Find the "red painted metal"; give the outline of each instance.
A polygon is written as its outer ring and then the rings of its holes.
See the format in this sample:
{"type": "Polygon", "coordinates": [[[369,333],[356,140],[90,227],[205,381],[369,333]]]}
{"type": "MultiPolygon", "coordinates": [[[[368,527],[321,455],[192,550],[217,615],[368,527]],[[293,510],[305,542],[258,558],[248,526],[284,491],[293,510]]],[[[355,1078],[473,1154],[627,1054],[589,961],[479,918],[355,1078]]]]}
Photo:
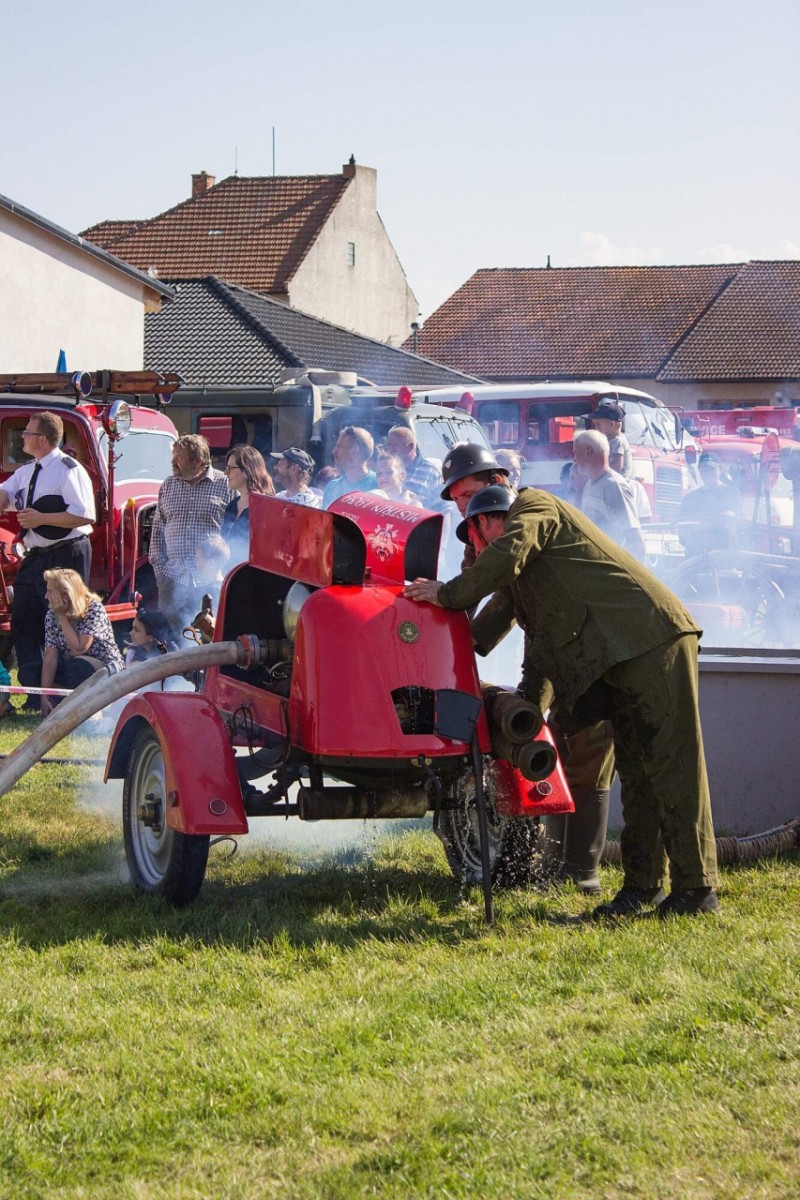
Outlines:
{"type": "Polygon", "coordinates": [[[256,494],[250,496],[250,564],[312,586],[327,586],[333,580],[334,537],[334,516],[330,513],[256,494]]]}
{"type": "Polygon", "coordinates": [[[469,752],[467,743],[455,743],[432,734],[407,735],[402,732],[390,695],[394,689],[412,686],[434,690],[454,689],[480,698],[481,692],[466,615],[403,599],[400,587],[370,586],[358,589],[335,586],[312,594],[300,614],[295,652],[289,714],[292,742],[310,754],[372,758],[408,758],[422,754],[437,757],[469,752]],[[415,640],[404,642],[401,633],[415,640]]]}
{"type": "Polygon", "coordinates": [[[166,819],[169,826],[185,834],[241,834],[249,832],[243,805],[239,780],[227,729],[213,703],[203,694],[150,691],[134,697],[125,708],[119,720],[109,750],[105,778],[124,778],[126,770],[131,739],[144,722],[154,730],[161,746],[165,769],[165,791],[174,794],[175,802],[167,807],[166,819]],[[214,800],[223,800],[225,807],[223,812],[215,812],[211,805],[214,800]]]}
{"type": "MultiPolygon", "coordinates": [[[[518,816],[531,817],[574,812],[574,805],[560,759],[551,775],[544,780],[534,783],[527,780],[507,760],[495,759],[490,767],[496,787],[495,802],[498,812],[505,816],[514,817],[518,816]]],[[[544,724],[536,740],[548,743],[555,747],[555,740],[549,728],[544,724]]]]}
{"type": "Polygon", "coordinates": [[[364,538],[366,549],[366,569],[372,581],[401,584],[412,577],[409,567],[409,559],[419,558],[423,560],[414,572],[414,577],[425,574],[427,569],[435,575],[443,518],[426,510],[397,503],[370,493],[353,492],[335,501],[330,511],[348,517],[360,530],[364,538]]]}

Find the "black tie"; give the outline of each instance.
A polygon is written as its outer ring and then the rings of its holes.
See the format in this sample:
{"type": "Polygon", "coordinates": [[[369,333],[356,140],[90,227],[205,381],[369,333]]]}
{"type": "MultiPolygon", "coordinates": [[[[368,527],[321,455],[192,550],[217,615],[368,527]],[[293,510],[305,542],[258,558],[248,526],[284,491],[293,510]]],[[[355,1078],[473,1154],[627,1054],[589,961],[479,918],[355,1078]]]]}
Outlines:
{"type": "Polygon", "coordinates": [[[42,469],[41,465],[37,460],[29,483],[26,500],[26,507],[30,507],[32,503],[35,491],[35,488],[38,476],[42,469]]]}

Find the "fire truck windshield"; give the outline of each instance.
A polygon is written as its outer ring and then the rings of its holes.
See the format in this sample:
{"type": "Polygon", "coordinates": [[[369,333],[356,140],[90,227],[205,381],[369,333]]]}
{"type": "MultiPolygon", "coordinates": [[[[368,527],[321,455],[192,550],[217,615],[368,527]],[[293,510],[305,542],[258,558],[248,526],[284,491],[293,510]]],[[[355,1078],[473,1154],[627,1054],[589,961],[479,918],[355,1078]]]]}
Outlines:
{"type": "MultiPolygon", "coordinates": [[[[117,444],[116,477],[119,482],[134,480],[145,480],[162,481],[172,474],[171,455],[174,436],[166,431],[133,428],[127,436],[117,444]]],[[[100,431],[99,438],[101,451],[107,463],[108,443],[106,431],[100,431]]]]}

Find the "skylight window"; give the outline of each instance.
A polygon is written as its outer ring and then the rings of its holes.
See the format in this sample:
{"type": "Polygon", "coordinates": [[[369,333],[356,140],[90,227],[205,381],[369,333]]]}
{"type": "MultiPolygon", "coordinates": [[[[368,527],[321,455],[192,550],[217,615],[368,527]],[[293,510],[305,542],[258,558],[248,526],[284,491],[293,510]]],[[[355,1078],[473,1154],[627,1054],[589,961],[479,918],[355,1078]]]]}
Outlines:
{"type": "Polygon", "coordinates": [[[214,228],[208,231],[208,236],[220,236],[223,230],[214,228]]]}

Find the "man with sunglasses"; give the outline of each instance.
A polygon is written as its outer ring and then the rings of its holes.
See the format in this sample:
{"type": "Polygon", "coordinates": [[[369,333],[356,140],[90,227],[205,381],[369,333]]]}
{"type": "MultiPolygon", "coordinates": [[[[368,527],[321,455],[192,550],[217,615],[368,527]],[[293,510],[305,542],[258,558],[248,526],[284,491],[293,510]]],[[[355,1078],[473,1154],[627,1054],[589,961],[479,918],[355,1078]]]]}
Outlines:
{"type": "MultiPolygon", "coordinates": [[[[499,486],[475,495],[457,532],[468,535],[479,558],[448,584],[418,578],[404,590],[408,598],[453,609],[468,609],[486,595],[509,608],[526,633],[522,691],[527,676],[551,680],[562,720],[581,728],[594,721],[609,720],[613,728],[625,824],[622,835],[623,886],[614,898],[594,911],[599,918],[632,916],[657,903],[659,916],[692,915],[716,910],[716,851],[698,708],[697,660],[699,629],[677,598],[640,564],[573,507],[542,490],[527,488],[517,497],[499,486]],[[662,844],[669,858],[672,892],[666,899],[661,887],[662,844]]],[[[472,624],[473,638],[481,647],[481,614],[472,624]]]]}
{"type": "MultiPolygon", "coordinates": [[[[88,583],[91,558],[89,536],[96,519],[95,501],[90,477],[82,465],[59,448],[63,435],[63,421],[56,413],[41,412],[30,415],[22,432],[24,451],[31,457],[4,482],[0,491],[0,513],[15,507],[26,553],[15,579],[11,623],[12,639],[17,657],[19,682],[22,687],[38,687],[40,683],[47,606],[44,572],[54,568],[68,568],[75,571],[88,583]]],[[[39,697],[29,696],[24,708],[28,712],[40,709],[39,697]]]]}

